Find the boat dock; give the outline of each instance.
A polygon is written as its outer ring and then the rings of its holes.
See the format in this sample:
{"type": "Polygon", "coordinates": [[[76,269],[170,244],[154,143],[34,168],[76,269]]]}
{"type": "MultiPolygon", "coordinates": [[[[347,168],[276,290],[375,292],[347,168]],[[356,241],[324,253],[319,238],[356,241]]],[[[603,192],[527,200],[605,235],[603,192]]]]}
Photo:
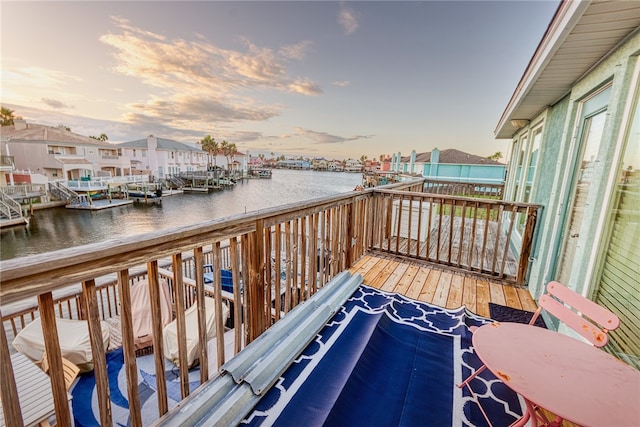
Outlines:
{"type": "Polygon", "coordinates": [[[79,203],[74,203],[64,206],[68,209],[93,210],[101,210],[116,207],[133,204],[134,200],[124,199],[106,199],[92,200],[88,198],[81,196],[79,203]]]}

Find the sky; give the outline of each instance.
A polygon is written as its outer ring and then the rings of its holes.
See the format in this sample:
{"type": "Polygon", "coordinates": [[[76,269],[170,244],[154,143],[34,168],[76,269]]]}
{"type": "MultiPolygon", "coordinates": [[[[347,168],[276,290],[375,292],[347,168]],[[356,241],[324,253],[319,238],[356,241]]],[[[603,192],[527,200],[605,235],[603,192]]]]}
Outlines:
{"type": "Polygon", "coordinates": [[[115,143],[141,139],[151,135],[194,144],[206,135],[235,144],[241,152],[343,159],[427,151],[452,148],[483,156],[508,150],[508,140],[496,140],[492,132],[557,9],[558,1],[362,1],[342,2],[320,1],[206,1],[186,2],[164,1],[78,1],[16,2],[0,1],[1,103],[31,123],[69,126],[74,133],[97,136],[104,133],[115,143]]]}

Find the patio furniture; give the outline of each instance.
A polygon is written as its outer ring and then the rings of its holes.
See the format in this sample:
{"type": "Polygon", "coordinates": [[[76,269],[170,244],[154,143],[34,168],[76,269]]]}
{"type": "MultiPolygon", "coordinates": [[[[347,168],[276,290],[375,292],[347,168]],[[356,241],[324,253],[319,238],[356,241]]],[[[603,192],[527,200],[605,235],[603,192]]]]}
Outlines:
{"type": "MultiPolygon", "coordinates": [[[[56,324],[62,358],[63,357],[80,367],[81,371],[85,372],[93,369],[93,357],[87,321],[83,320],[75,320],[56,318],[56,324]]],[[[26,326],[15,338],[12,343],[14,348],[28,357],[34,362],[42,360],[45,349],[44,338],[41,323],[41,319],[38,317],[26,326]]],[[[108,348],[110,335],[108,322],[100,321],[104,348],[108,348]]]]}
{"type": "MultiPolygon", "coordinates": [[[[533,326],[543,309],[554,316],[572,329],[595,347],[599,348],[604,346],[608,341],[607,332],[617,328],[620,323],[619,318],[613,313],[556,281],[552,281],[547,286],[547,293],[541,296],[538,302],[539,306],[523,333],[532,340],[539,338],[541,342],[523,342],[522,347],[514,342],[506,342],[507,348],[504,354],[517,361],[514,351],[526,351],[532,358],[527,360],[548,367],[553,372],[553,361],[548,360],[549,356],[545,352],[554,350],[550,342],[560,339],[554,335],[562,337],[557,345],[566,346],[573,343],[564,343],[565,339],[575,341],[587,347],[588,345],[570,337],[551,331],[543,336],[533,329],[543,329],[533,326]],[[532,356],[536,353],[539,360],[532,356]]],[[[457,387],[467,386],[475,397],[469,383],[473,379],[488,367],[495,373],[482,356],[481,351],[487,357],[493,358],[492,353],[487,354],[486,346],[483,350],[476,348],[476,335],[480,330],[488,326],[510,331],[513,324],[504,322],[487,325],[474,331],[473,340],[474,345],[483,365],[457,387]],[[509,324],[508,328],[501,327],[509,324]]],[[[501,370],[497,376],[512,388],[511,383],[501,370]]],[[[531,416],[529,409],[531,402],[525,397],[527,404],[527,412],[524,417],[531,416]]],[[[545,378],[549,380],[558,380],[554,376],[548,377],[542,375],[538,378],[545,378]]],[[[560,425],[562,420],[558,417],[553,423],[560,425]]],[[[553,388],[555,383],[547,383],[547,386],[553,388]]],[[[476,398],[481,410],[486,417],[484,410],[476,398]]],[[[502,366],[501,359],[494,364],[502,366]]],[[[541,403],[537,402],[542,407],[552,410],[541,403]]],[[[608,363],[600,362],[597,358],[592,361],[599,363],[608,363]]],[[[573,365],[569,362],[564,369],[573,365]]],[[[534,417],[542,416],[535,412],[534,417]]]]}
{"type": "MultiPolygon", "coordinates": [[[[232,271],[227,269],[221,269],[221,278],[222,290],[233,293],[233,288],[232,271]]],[[[205,272],[204,275],[204,281],[205,285],[210,285],[214,283],[214,274],[213,265],[209,264],[204,265],[205,272]]]]}
{"type": "MultiPolygon", "coordinates": [[[[62,362],[65,382],[66,390],[69,391],[80,371],[80,368],[66,358],[62,357],[62,362]]],[[[48,374],[50,369],[49,362],[46,351],[43,355],[42,361],[40,363],[40,367],[42,371],[48,374]]]]}
{"type": "Polygon", "coordinates": [[[517,323],[493,323],[478,328],[473,336],[473,347],[482,361],[496,377],[524,398],[526,409],[522,417],[513,426],[524,426],[531,417],[533,425],[561,426],[563,418],[582,426],[640,426],[640,409],[638,405],[640,386],[640,372],[609,354],[580,340],[543,328],[517,323]],[[544,408],[560,417],[550,422],[539,412],[537,408],[544,408]]]}
{"type": "MultiPolygon", "coordinates": [[[[153,321],[150,308],[151,308],[149,287],[147,278],[139,281],[131,287],[130,295],[135,349],[138,356],[152,353],[153,348],[153,321]]],[[[167,281],[163,277],[159,280],[161,319],[162,328],[172,321],[172,307],[171,296],[167,281]]]]}
{"type": "MultiPolygon", "coordinates": [[[[187,365],[191,367],[198,356],[199,341],[198,332],[198,319],[197,304],[195,301],[191,307],[184,312],[186,328],[187,365]]],[[[177,321],[174,320],[163,329],[163,346],[164,356],[175,364],[178,365],[178,351],[177,321]]],[[[206,324],[207,340],[210,340],[216,337],[215,302],[213,298],[205,297],[206,324]]],[[[226,304],[222,304],[223,310],[222,319],[223,325],[229,316],[230,310],[226,304]]]]}
{"type": "MultiPolygon", "coordinates": [[[[26,426],[39,424],[48,425],[48,419],[54,415],[55,411],[50,378],[32,361],[22,353],[15,353],[11,357],[17,389],[24,425],[26,426]]],[[[2,404],[0,401],[0,427],[4,427],[5,423],[2,404]]]]}

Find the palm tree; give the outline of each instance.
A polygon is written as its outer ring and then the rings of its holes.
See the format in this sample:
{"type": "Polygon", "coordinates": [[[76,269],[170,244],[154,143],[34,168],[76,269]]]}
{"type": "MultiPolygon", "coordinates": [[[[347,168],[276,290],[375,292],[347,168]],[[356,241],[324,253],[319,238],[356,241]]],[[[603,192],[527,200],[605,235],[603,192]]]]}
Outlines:
{"type": "Polygon", "coordinates": [[[5,107],[1,107],[0,111],[1,125],[2,126],[6,126],[13,125],[14,123],[15,116],[14,115],[14,110],[5,107]]]}
{"type": "Polygon", "coordinates": [[[499,151],[487,157],[488,159],[492,160],[497,161],[501,158],[503,157],[502,152],[499,151]]]}
{"type": "Polygon", "coordinates": [[[225,140],[223,140],[220,146],[224,156],[227,158],[227,169],[230,170],[231,162],[230,158],[232,158],[235,153],[237,149],[235,143],[229,143],[225,140]]]}
{"type": "Polygon", "coordinates": [[[108,136],[104,133],[103,133],[99,135],[101,136],[95,137],[97,136],[90,136],[90,138],[105,142],[106,141],[108,140],[108,136]]]}
{"type": "Polygon", "coordinates": [[[202,149],[208,153],[208,160],[207,169],[209,169],[211,165],[211,156],[214,155],[214,166],[218,165],[216,159],[219,149],[219,145],[211,135],[207,135],[202,139],[198,143],[202,145],[202,149]]]}

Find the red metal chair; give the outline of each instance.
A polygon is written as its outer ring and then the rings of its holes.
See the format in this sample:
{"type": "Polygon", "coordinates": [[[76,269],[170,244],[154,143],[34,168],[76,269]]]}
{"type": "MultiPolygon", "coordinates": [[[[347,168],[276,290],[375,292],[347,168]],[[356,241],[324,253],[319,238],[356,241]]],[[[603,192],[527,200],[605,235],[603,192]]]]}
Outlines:
{"type": "MultiPolygon", "coordinates": [[[[594,346],[600,348],[606,345],[608,341],[608,332],[619,327],[620,321],[617,315],[556,281],[548,282],[545,294],[541,296],[538,302],[538,308],[528,324],[533,325],[543,309],[568,326],[594,346]]],[[[476,376],[487,368],[484,364],[457,387],[461,388],[467,386],[488,423],[491,425],[487,415],[477,399],[469,384],[476,376]]],[[[545,416],[536,410],[533,421],[536,426],[539,420],[544,426],[558,426],[562,425],[562,419],[558,418],[550,422],[545,416]]]]}

